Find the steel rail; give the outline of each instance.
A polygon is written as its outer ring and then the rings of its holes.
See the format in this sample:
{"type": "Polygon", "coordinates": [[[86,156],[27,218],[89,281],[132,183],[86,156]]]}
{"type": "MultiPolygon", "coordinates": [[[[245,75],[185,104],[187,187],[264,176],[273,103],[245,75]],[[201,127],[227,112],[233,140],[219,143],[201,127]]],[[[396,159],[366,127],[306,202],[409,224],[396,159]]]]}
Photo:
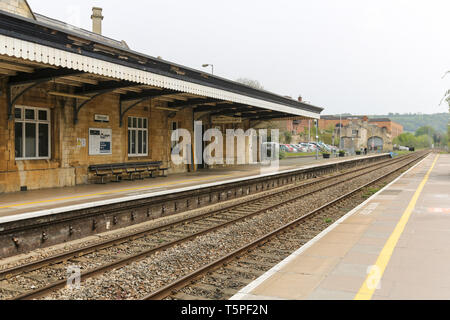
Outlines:
{"type": "MultiPolygon", "coordinates": [[[[202,196],[216,194],[220,195],[230,189],[235,188],[247,188],[252,185],[262,184],[262,191],[268,191],[263,188],[269,181],[273,181],[277,179],[287,179],[298,174],[313,174],[317,171],[324,170],[335,167],[339,170],[340,166],[348,162],[343,162],[327,163],[319,165],[315,167],[304,168],[300,168],[279,172],[271,176],[255,177],[248,177],[243,180],[236,182],[224,180],[222,184],[193,190],[178,192],[174,189],[175,193],[166,195],[169,199],[160,197],[127,201],[121,203],[119,207],[114,207],[118,204],[110,204],[84,209],[73,210],[52,216],[64,216],[52,221],[44,221],[29,225],[29,224],[5,230],[0,230],[0,235],[9,234],[15,234],[37,229],[50,227],[56,225],[75,223],[81,219],[91,219],[99,216],[112,215],[126,211],[131,211],[143,209],[147,209],[152,206],[164,206],[168,199],[170,202],[185,201],[191,197],[197,198],[202,196]]],[[[369,158],[351,159],[346,161],[358,164],[357,161],[366,160],[377,160],[377,157],[369,158]]],[[[219,195],[219,202],[226,199],[220,199],[219,195]]],[[[133,223],[130,225],[137,225],[133,223]]]]}
{"type": "Polygon", "coordinates": [[[262,245],[271,239],[298,225],[298,224],[328,208],[329,208],[350,197],[364,189],[384,179],[388,176],[396,172],[401,170],[416,161],[423,159],[428,154],[425,154],[411,161],[399,168],[392,170],[388,173],[367,183],[362,186],[357,188],[322,206],[287,224],[232,252],[223,257],[218,259],[207,265],[177,280],[154,292],[144,297],[143,300],[161,300],[166,298],[173,294],[174,291],[180,290],[204,275],[214,270],[257,247],[262,245]]]}
{"type": "MultiPolygon", "coordinates": [[[[244,220],[279,207],[283,205],[288,205],[292,202],[329,188],[352,180],[354,177],[350,178],[318,189],[281,202],[258,210],[248,215],[243,216],[212,227],[192,234],[188,236],[181,238],[127,257],[111,263],[103,265],[93,269],[89,270],[81,275],[82,281],[100,274],[128,265],[133,262],[147,257],[159,251],[165,250],[176,245],[189,241],[205,234],[213,232],[217,230],[244,220]]],[[[37,289],[33,290],[12,298],[14,300],[25,300],[38,298],[46,295],[46,294],[62,288],[67,284],[66,280],[61,280],[37,289]]],[[[406,165],[424,156],[425,155],[416,157],[406,165]]],[[[368,173],[364,173],[359,176],[363,176],[368,173]]],[[[267,195],[264,197],[269,197],[272,195],[267,195]]],[[[405,161],[404,157],[401,161],[405,161]]],[[[393,163],[389,163],[390,166],[393,163]]],[[[379,167],[383,168],[384,166],[379,167]]]]}
{"type": "MultiPolygon", "coordinates": [[[[26,272],[34,271],[41,268],[68,260],[68,259],[80,257],[104,249],[148,236],[161,231],[189,222],[191,223],[202,219],[208,216],[214,216],[221,212],[231,210],[235,208],[250,204],[269,197],[279,194],[276,187],[271,194],[259,196],[249,200],[245,200],[236,204],[230,205],[201,214],[194,217],[190,217],[169,223],[162,226],[158,226],[128,234],[114,239],[107,240],[64,253],[48,257],[44,259],[17,266],[0,271],[0,280],[6,280],[26,272]]],[[[381,161],[362,168],[360,168],[328,177],[321,178],[317,180],[297,185],[282,191],[289,192],[302,188],[309,187],[347,175],[352,174],[388,163],[391,165],[404,160],[414,155],[412,154],[395,159],[393,162],[392,159],[381,161]]]]}

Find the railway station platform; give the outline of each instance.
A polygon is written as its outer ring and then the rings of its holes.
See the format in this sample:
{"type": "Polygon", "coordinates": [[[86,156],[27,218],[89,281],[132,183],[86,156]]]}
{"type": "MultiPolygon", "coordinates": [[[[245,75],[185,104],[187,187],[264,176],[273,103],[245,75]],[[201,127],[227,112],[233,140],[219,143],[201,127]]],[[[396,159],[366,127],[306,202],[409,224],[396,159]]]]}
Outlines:
{"type": "Polygon", "coordinates": [[[450,201],[450,155],[440,155],[432,154],[335,223],[286,259],[236,294],[231,300],[263,300],[267,299],[298,300],[422,300],[439,299],[446,300],[450,298],[450,201]]]}
{"type": "MultiPolygon", "coordinates": [[[[195,186],[202,186],[216,182],[224,182],[236,179],[259,175],[261,171],[260,165],[243,165],[231,167],[201,170],[193,173],[173,174],[165,178],[161,177],[153,179],[126,181],[119,183],[81,185],[73,187],[27,191],[27,192],[8,193],[0,195],[0,221],[7,220],[11,217],[65,207],[74,206],[95,202],[102,202],[106,203],[112,199],[117,200],[139,195],[145,195],[165,191],[174,191],[184,188],[195,186]]],[[[317,160],[313,157],[298,158],[281,160],[279,171],[301,168],[305,168],[342,161],[347,161],[359,157],[347,157],[343,159],[321,159],[317,160]]]]}

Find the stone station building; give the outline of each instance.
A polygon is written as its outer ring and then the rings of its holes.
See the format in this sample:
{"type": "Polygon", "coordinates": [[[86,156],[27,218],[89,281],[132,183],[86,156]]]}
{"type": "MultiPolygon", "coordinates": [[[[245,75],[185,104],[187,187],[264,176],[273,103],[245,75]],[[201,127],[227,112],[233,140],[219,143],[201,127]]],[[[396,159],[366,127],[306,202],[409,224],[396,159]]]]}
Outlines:
{"type": "MultiPolygon", "coordinates": [[[[195,121],[202,120],[205,129],[216,127],[222,130],[241,128],[245,130],[262,121],[274,119],[318,119],[323,109],[268,92],[254,89],[238,83],[143,54],[131,50],[124,41],[117,41],[101,35],[102,10],[94,7],[92,32],[34,13],[25,0],[0,0],[0,193],[27,190],[71,186],[89,183],[92,177],[88,169],[90,165],[150,161],[161,161],[170,168],[169,173],[197,170],[199,166],[174,165],[171,161],[171,134],[173,129],[184,128],[193,133],[195,121]],[[217,117],[226,117],[218,124],[214,122],[217,117]]],[[[192,146],[194,153],[203,150],[203,146],[192,146]]]]}

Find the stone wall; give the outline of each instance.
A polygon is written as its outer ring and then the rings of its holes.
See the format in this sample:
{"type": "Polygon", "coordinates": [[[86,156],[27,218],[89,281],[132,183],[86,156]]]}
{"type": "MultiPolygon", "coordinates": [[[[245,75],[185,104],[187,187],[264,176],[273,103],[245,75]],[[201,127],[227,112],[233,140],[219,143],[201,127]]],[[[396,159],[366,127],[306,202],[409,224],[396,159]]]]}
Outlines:
{"type": "Polygon", "coordinates": [[[371,124],[376,125],[381,128],[385,127],[392,135],[392,137],[393,139],[397,137],[403,133],[404,131],[404,127],[401,125],[395,122],[391,121],[378,121],[375,119],[374,119],[370,121],[371,124]]]}
{"type": "Polygon", "coordinates": [[[33,14],[26,0],[0,0],[0,10],[7,11],[7,12],[23,16],[27,18],[35,19],[34,18],[33,14]]]}
{"type": "MultiPolygon", "coordinates": [[[[88,172],[89,165],[97,164],[148,161],[163,161],[165,166],[170,166],[169,173],[184,172],[188,169],[185,165],[175,166],[170,161],[170,121],[179,121],[180,127],[193,131],[193,113],[192,108],[186,108],[171,119],[167,116],[171,111],[160,110],[155,107],[167,106],[167,102],[150,101],[144,102],[129,111],[123,119],[123,127],[119,126],[119,94],[111,94],[100,96],[88,103],[80,110],[78,123],[74,126],[73,117],[73,99],[50,96],[46,92],[56,89],[53,84],[32,89],[17,101],[16,105],[46,108],[51,109],[51,160],[15,160],[14,131],[14,121],[8,121],[7,114],[6,89],[6,83],[3,79],[1,83],[0,110],[0,193],[19,191],[21,187],[26,186],[28,190],[48,188],[72,186],[89,183],[93,178],[88,172]],[[149,120],[148,138],[149,156],[141,157],[128,157],[128,133],[127,116],[145,117],[149,120]],[[105,128],[112,129],[112,155],[89,155],[89,128],[105,128]],[[94,118],[96,114],[107,115],[111,118],[108,123],[95,122],[94,118]],[[77,139],[85,139],[85,146],[79,145],[77,139]]],[[[62,92],[68,89],[60,87],[62,92]]]]}
{"type": "MultiPolygon", "coordinates": [[[[359,120],[353,120],[346,126],[342,127],[342,147],[343,149],[356,151],[367,148],[370,149],[370,146],[368,144],[368,140],[372,137],[380,137],[383,141],[383,151],[393,151],[393,145],[392,143],[393,139],[391,134],[386,127],[380,127],[375,124],[369,124],[368,122],[359,120]]],[[[335,136],[339,136],[339,128],[337,128],[335,132],[335,136]]]]}

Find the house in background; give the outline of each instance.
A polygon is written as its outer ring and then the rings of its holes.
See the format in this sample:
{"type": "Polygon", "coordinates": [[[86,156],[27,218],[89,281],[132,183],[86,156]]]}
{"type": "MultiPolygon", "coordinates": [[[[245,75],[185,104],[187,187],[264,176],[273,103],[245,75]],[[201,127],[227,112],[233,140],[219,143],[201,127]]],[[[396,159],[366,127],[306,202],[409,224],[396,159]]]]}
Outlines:
{"type": "MultiPolygon", "coordinates": [[[[327,130],[337,128],[341,125],[344,127],[349,125],[353,121],[360,120],[364,122],[367,122],[380,128],[386,128],[387,132],[391,135],[393,139],[403,133],[403,126],[387,118],[372,118],[372,119],[367,116],[344,116],[340,117],[339,115],[323,115],[319,121],[318,125],[320,131],[327,130]]],[[[302,134],[306,132],[311,128],[311,131],[314,127],[314,120],[288,120],[285,126],[287,130],[292,132],[293,134],[298,135],[302,134]]]]}

